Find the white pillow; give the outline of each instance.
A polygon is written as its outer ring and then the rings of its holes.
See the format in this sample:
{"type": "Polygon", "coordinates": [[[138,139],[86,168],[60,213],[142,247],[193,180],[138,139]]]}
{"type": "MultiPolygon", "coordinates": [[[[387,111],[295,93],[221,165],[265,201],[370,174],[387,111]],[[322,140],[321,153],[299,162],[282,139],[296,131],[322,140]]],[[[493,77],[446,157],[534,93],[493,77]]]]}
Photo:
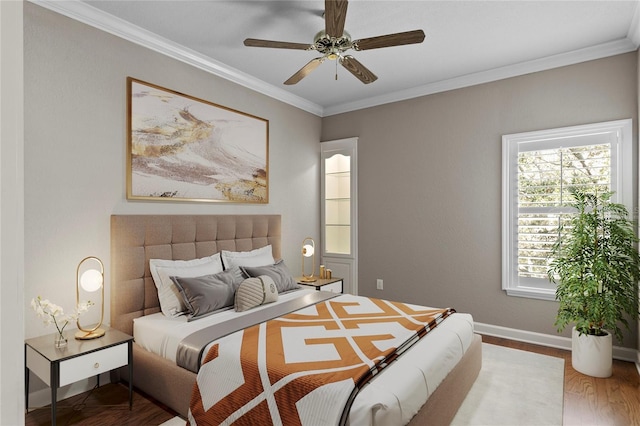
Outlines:
{"type": "Polygon", "coordinates": [[[166,316],[172,317],[181,315],[189,311],[188,310],[178,289],[175,284],[170,278],[171,276],[184,277],[190,278],[219,273],[223,271],[220,253],[217,253],[211,256],[187,261],[181,260],[150,259],[149,264],[154,283],[158,290],[158,295],[162,312],[166,316]]]}
{"type": "Polygon", "coordinates": [[[223,250],[221,252],[224,268],[227,269],[234,267],[247,266],[253,267],[260,266],[271,265],[275,263],[272,253],[272,245],[267,245],[267,246],[250,251],[244,252],[234,252],[223,250]]]}

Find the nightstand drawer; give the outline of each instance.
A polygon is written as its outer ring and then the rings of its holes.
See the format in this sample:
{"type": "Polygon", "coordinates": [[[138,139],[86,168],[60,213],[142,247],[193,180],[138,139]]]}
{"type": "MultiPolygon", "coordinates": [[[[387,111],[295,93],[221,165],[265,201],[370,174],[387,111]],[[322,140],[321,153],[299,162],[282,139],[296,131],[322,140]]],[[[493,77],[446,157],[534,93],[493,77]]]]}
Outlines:
{"type": "Polygon", "coordinates": [[[128,345],[126,342],[121,344],[97,351],[76,357],[60,362],[59,371],[59,377],[60,381],[59,386],[63,386],[77,381],[103,373],[128,364],[128,345]]]}
{"type": "Polygon", "coordinates": [[[342,293],[342,281],[337,281],[337,282],[325,285],[323,285],[320,289],[321,291],[325,291],[337,293],[342,293]]]}

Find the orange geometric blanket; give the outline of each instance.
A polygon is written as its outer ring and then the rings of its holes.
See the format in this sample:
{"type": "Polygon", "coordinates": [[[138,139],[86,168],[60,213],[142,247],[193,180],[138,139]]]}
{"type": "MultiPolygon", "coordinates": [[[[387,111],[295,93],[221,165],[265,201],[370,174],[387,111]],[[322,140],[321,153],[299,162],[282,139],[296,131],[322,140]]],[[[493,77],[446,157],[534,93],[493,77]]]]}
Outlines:
{"type": "Polygon", "coordinates": [[[268,425],[328,425],[345,424],[350,406],[359,389],[414,343],[456,310],[450,309],[431,309],[402,303],[345,294],[243,330],[220,339],[211,347],[198,374],[193,391],[187,424],[203,426],[225,424],[268,425]]]}

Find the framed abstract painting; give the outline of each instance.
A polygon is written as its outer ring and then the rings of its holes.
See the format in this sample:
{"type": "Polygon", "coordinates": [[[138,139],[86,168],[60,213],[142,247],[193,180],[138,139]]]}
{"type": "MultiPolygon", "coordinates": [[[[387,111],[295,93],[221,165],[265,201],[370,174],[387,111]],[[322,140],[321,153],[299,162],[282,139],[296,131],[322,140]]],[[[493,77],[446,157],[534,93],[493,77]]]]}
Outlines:
{"type": "Polygon", "coordinates": [[[249,203],[268,203],[269,197],[268,149],[269,125],[268,120],[238,111],[129,77],[127,81],[127,200],[148,200],[249,203]]]}

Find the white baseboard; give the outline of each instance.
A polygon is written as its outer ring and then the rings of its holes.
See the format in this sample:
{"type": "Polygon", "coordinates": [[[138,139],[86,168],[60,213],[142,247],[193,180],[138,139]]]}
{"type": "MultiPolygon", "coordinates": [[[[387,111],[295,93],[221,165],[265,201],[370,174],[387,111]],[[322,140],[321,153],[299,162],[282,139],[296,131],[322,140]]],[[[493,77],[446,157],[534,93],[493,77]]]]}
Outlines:
{"type": "MultiPolygon", "coordinates": [[[[475,322],[474,326],[476,333],[507,339],[567,350],[571,351],[571,338],[520,330],[499,326],[475,322]]],[[[640,352],[634,349],[617,346],[613,346],[613,358],[616,359],[635,363],[640,373],[640,352]]]]}

